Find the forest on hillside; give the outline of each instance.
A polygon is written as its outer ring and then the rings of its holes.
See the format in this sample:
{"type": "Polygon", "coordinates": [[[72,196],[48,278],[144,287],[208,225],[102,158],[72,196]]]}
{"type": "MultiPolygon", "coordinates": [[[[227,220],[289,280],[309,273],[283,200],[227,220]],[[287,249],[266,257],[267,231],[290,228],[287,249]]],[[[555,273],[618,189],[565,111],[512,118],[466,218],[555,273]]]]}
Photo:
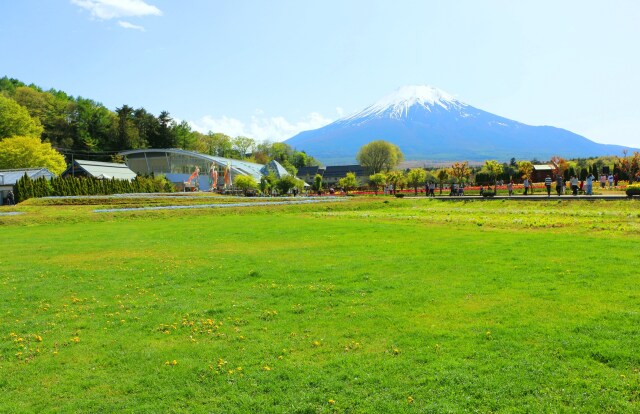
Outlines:
{"type": "Polygon", "coordinates": [[[33,84],[28,84],[5,76],[0,79],[0,98],[8,99],[26,109],[31,120],[16,119],[18,115],[15,110],[8,114],[0,114],[0,140],[12,135],[9,131],[20,122],[26,122],[31,126],[28,132],[13,135],[36,135],[66,157],[68,162],[71,155],[81,158],[108,161],[114,159],[119,151],[143,148],[179,148],[216,156],[240,159],[265,164],[274,159],[290,170],[306,166],[318,165],[318,161],[303,152],[297,151],[286,144],[269,142],[259,143],[248,137],[231,137],[222,133],[211,131],[205,134],[193,130],[186,121],[177,122],[167,110],[156,116],[142,107],[134,108],[125,104],[112,111],[93,99],[75,97],[55,89],[45,90],[33,84]]]}

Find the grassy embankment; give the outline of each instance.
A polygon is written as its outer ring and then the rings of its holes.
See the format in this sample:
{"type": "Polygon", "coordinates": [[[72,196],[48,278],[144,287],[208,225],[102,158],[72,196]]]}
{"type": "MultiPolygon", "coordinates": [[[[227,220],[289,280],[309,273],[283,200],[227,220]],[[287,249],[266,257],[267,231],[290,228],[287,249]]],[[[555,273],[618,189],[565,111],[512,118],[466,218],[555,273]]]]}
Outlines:
{"type": "Polygon", "coordinates": [[[516,203],[511,201],[447,202],[388,198],[325,205],[264,207],[244,209],[95,214],[92,206],[44,206],[38,201],[17,208],[27,214],[0,218],[4,243],[0,264],[0,297],[3,304],[0,332],[0,411],[31,412],[172,412],[403,412],[520,411],[639,412],[640,408],[640,295],[638,284],[640,205],[637,201],[516,203]]]}

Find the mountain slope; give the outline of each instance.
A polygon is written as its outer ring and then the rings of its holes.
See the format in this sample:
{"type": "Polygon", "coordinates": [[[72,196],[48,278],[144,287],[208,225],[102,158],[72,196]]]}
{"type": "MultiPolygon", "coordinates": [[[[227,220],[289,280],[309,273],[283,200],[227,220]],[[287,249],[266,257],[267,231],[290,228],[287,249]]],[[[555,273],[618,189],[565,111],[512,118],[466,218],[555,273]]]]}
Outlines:
{"type": "Polygon", "coordinates": [[[358,113],[341,119],[319,129],[302,132],[284,142],[297,149],[304,151],[328,164],[352,163],[359,148],[370,141],[383,139],[398,145],[408,160],[466,160],[481,161],[487,159],[507,160],[513,157],[520,159],[548,159],[555,154],[565,157],[585,157],[601,155],[620,155],[625,146],[599,144],[566,130],[547,126],[531,126],[501,117],[473,107],[457,100],[445,92],[429,86],[407,86],[400,89],[358,113]]]}

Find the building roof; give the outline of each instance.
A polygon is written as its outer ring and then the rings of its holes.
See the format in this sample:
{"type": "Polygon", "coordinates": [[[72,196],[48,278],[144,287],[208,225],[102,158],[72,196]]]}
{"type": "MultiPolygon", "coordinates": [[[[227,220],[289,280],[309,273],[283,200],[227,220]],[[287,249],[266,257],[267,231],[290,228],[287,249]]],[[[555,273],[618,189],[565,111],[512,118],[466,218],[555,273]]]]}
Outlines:
{"type": "MultiPolygon", "coordinates": [[[[198,158],[217,165],[218,166],[223,168],[230,164],[231,168],[232,176],[239,174],[244,175],[248,175],[259,181],[262,176],[261,170],[265,165],[240,160],[214,156],[186,150],[172,148],[170,149],[139,149],[123,151],[118,154],[125,156],[125,160],[128,156],[136,154],[137,155],[147,153],[167,153],[178,154],[198,158]]],[[[203,171],[202,173],[207,173],[203,171]]]]}
{"type": "Polygon", "coordinates": [[[273,160],[260,169],[261,173],[266,176],[272,173],[279,179],[286,175],[290,175],[288,171],[280,164],[277,161],[273,160]]]}
{"type": "Polygon", "coordinates": [[[75,174],[79,175],[83,173],[89,176],[100,179],[112,179],[131,180],[135,178],[137,174],[128,168],[126,164],[83,160],[76,159],[71,166],[70,166],[63,172],[63,176],[75,174]]]}
{"type": "Polygon", "coordinates": [[[551,165],[547,164],[535,164],[537,165],[533,165],[534,170],[541,171],[551,171],[555,168],[551,165]]]}
{"type": "Polygon", "coordinates": [[[317,174],[323,175],[325,170],[325,168],[324,167],[314,166],[309,166],[305,167],[301,167],[298,171],[297,174],[298,178],[307,176],[311,177],[316,175],[317,174]]]}
{"type": "Polygon", "coordinates": [[[34,179],[39,178],[43,176],[48,179],[55,177],[55,174],[51,172],[46,168],[29,168],[27,169],[18,169],[0,170],[0,185],[15,185],[17,181],[22,178],[26,173],[29,178],[34,179]]]}
{"type": "Polygon", "coordinates": [[[349,172],[355,173],[356,176],[360,177],[365,176],[365,169],[361,165],[356,164],[356,165],[331,166],[327,166],[324,173],[323,178],[327,179],[328,178],[332,178],[337,177],[341,178],[345,176],[349,172]]]}

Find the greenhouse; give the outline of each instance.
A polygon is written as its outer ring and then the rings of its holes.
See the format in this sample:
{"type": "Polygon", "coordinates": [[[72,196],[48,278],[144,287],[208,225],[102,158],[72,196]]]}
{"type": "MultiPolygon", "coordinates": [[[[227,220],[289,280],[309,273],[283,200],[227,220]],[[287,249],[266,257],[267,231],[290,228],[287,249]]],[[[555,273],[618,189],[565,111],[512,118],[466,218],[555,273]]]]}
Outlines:
{"type": "Polygon", "coordinates": [[[263,176],[270,174],[275,174],[277,178],[287,174],[286,170],[274,160],[266,165],[214,156],[178,149],[138,149],[125,151],[119,154],[125,158],[125,162],[130,169],[140,175],[155,175],[162,174],[180,189],[191,190],[215,190],[230,187],[235,177],[239,175],[252,176],[258,183],[263,176]]]}

